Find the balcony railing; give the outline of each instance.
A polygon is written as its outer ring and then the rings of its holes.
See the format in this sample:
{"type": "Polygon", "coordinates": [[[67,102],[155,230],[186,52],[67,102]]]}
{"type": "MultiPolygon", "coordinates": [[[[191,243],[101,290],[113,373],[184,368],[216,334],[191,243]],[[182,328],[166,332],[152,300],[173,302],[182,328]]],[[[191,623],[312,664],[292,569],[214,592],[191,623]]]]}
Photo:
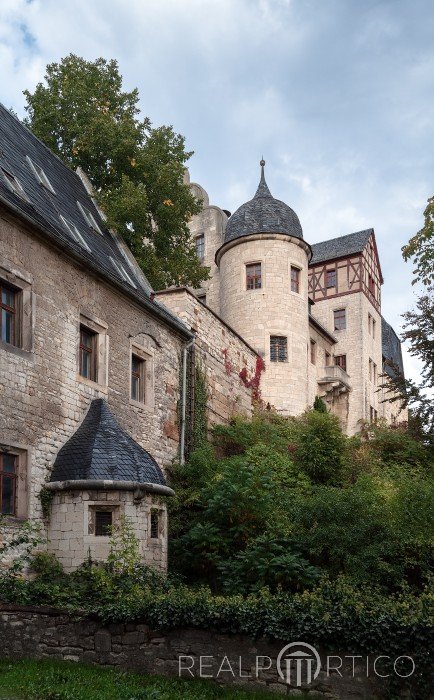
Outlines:
{"type": "Polygon", "coordinates": [[[351,387],[350,378],[346,371],[339,366],[335,365],[331,365],[324,367],[322,378],[318,379],[318,384],[323,385],[330,385],[330,389],[338,389],[341,391],[349,391],[351,387]]]}

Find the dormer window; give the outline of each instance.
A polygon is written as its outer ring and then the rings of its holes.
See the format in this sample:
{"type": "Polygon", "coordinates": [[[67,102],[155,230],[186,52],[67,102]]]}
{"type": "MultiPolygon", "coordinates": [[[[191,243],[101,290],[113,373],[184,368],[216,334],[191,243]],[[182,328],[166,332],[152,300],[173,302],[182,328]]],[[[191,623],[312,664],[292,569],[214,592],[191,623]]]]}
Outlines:
{"type": "Polygon", "coordinates": [[[8,171],[1,167],[0,170],[3,176],[3,178],[6,184],[11,191],[18,196],[27,201],[29,200],[22,187],[18,179],[8,171]]]}
{"type": "Polygon", "coordinates": [[[118,273],[122,278],[125,281],[129,284],[134,288],[137,288],[136,285],[129,274],[127,272],[124,266],[120,263],[110,256],[111,263],[118,273]]]}
{"type": "Polygon", "coordinates": [[[97,223],[95,218],[90,210],[85,207],[79,202],[77,200],[77,205],[85,220],[89,227],[102,235],[102,232],[97,223]]]}
{"type": "Polygon", "coordinates": [[[53,194],[55,194],[55,191],[50,182],[43,169],[38,165],[34,163],[29,156],[26,156],[26,159],[29,164],[31,169],[39,183],[43,186],[49,191],[53,194]]]}
{"type": "Polygon", "coordinates": [[[67,220],[61,215],[60,216],[61,222],[65,228],[77,243],[78,243],[89,252],[91,252],[91,250],[76,226],[67,220]]]}

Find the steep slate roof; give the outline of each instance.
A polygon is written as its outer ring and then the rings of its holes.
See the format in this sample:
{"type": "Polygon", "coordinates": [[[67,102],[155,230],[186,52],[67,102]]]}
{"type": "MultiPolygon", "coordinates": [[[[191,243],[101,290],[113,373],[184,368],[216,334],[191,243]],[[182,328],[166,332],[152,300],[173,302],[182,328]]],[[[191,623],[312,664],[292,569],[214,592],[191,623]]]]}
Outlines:
{"type": "Polygon", "coordinates": [[[372,228],[362,231],[356,232],[343,236],[311,245],[312,251],[311,265],[329,260],[362,252],[368,242],[370,237],[374,232],[372,228]]]}
{"type": "MultiPolygon", "coordinates": [[[[384,358],[393,362],[399,369],[401,375],[404,376],[404,371],[402,355],[401,343],[399,338],[391,325],[387,323],[382,316],[381,322],[382,330],[382,353],[384,358]]],[[[392,368],[386,365],[384,369],[389,376],[394,377],[395,373],[392,368]]]]}
{"type": "Polygon", "coordinates": [[[78,174],[71,170],[36,137],[13,115],[0,103],[0,167],[18,179],[28,200],[11,191],[0,169],[0,201],[36,228],[49,240],[97,274],[119,288],[187,337],[192,335],[182,322],[160,303],[151,300],[151,287],[143,274],[131,263],[113,234],[107,228],[78,174]],[[27,155],[37,168],[42,168],[54,190],[55,195],[39,182],[28,160],[27,155]],[[60,214],[76,228],[90,250],[81,245],[61,221],[60,214]],[[78,206],[77,202],[91,212],[101,232],[96,231],[88,224],[78,206]],[[125,280],[110,258],[123,267],[133,284],[125,280]]]}
{"type": "Polygon", "coordinates": [[[289,206],[280,200],[275,199],[271,194],[265,180],[264,171],[265,162],[261,160],[261,179],[254,198],[239,207],[230,217],[227,223],[224,242],[228,242],[244,236],[257,233],[278,233],[285,234],[303,239],[302,227],[297,215],[289,206]]]}
{"type": "Polygon", "coordinates": [[[50,481],[105,480],[147,483],[165,486],[166,482],[161,469],[151,455],[130,437],[119,425],[103,399],[92,400],[89,410],[80,426],[60,450],[55,461],[50,481]]]}

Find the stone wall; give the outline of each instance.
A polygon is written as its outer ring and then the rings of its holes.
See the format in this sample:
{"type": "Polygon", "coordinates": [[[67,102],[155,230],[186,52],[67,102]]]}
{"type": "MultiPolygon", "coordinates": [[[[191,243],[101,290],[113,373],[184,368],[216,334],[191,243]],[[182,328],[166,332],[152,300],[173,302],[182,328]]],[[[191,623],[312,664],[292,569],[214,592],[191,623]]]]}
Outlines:
{"type": "MultiPolygon", "coordinates": [[[[105,625],[96,620],[72,618],[58,609],[23,607],[4,605],[0,607],[0,637],[2,641],[0,656],[7,659],[32,658],[47,658],[114,666],[120,668],[162,675],[190,678],[194,675],[211,678],[223,684],[244,686],[253,689],[268,690],[297,697],[300,690],[279,677],[276,664],[279,653],[289,640],[272,642],[265,639],[254,640],[240,635],[229,635],[194,629],[176,629],[169,631],[155,631],[144,623],[115,624],[105,625]]],[[[379,677],[372,673],[374,658],[369,659],[370,676],[366,672],[366,657],[355,657],[339,649],[331,652],[321,651],[321,669],[317,678],[308,685],[301,686],[313,698],[335,698],[345,700],[372,700],[385,697],[379,683],[379,677]],[[344,660],[341,667],[337,656],[344,660]]]]}
{"type": "Polygon", "coordinates": [[[45,242],[31,230],[2,210],[0,214],[0,277],[25,289],[28,297],[24,322],[29,328],[30,336],[23,350],[0,342],[0,442],[13,448],[20,456],[19,470],[22,487],[18,497],[18,516],[37,518],[42,514],[38,494],[51,472],[55,458],[60,448],[78,428],[93,399],[104,397],[122,427],[164,467],[176,456],[178,447],[177,404],[179,393],[179,359],[184,341],[174,331],[129,298],[45,242]],[[101,371],[96,383],[78,375],[79,328],[81,315],[101,331],[100,355],[101,371]],[[142,405],[130,399],[130,366],[132,345],[144,351],[149,359],[147,366],[148,385],[153,401],[142,405]]]}
{"type": "Polygon", "coordinates": [[[158,293],[157,297],[191,329],[196,333],[195,344],[196,358],[206,373],[208,388],[208,424],[226,423],[234,414],[251,415],[252,403],[251,389],[247,388],[240,379],[239,372],[245,367],[249,379],[254,375],[258,356],[253,349],[211,310],[197,299],[193,293],[186,288],[174,288],[158,293]]]}

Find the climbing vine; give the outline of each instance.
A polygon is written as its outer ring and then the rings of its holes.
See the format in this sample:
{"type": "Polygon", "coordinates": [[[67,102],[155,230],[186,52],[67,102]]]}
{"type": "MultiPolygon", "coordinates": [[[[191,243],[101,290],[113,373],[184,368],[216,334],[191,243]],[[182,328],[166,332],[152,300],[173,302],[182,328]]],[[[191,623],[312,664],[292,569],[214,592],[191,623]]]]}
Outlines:
{"type": "Polygon", "coordinates": [[[255,372],[251,378],[248,377],[247,369],[245,367],[240,371],[239,376],[245,387],[252,389],[252,398],[254,402],[259,402],[261,398],[260,383],[262,374],[265,369],[265,365],[264,361],[262,357],[258,356],[256,361],[255,372]]]}
{"type": "Polygon", "coordinates": [[[194,398],[194,417],[192,429],[192,448],[196,449],[202,446],[206,443],[208,430],[207,417],[208,387],[205,372],[200,364],[196,364],[195,369],[194,398]]]}
{"type": "Polygon", "coordinates": [[[54,496],[54,492],[50,490],[43,486],[40,491],[38,495],[41,504],[43,517],[45,520],[49,520],[51,512],[51,506],[54,496]]]}

